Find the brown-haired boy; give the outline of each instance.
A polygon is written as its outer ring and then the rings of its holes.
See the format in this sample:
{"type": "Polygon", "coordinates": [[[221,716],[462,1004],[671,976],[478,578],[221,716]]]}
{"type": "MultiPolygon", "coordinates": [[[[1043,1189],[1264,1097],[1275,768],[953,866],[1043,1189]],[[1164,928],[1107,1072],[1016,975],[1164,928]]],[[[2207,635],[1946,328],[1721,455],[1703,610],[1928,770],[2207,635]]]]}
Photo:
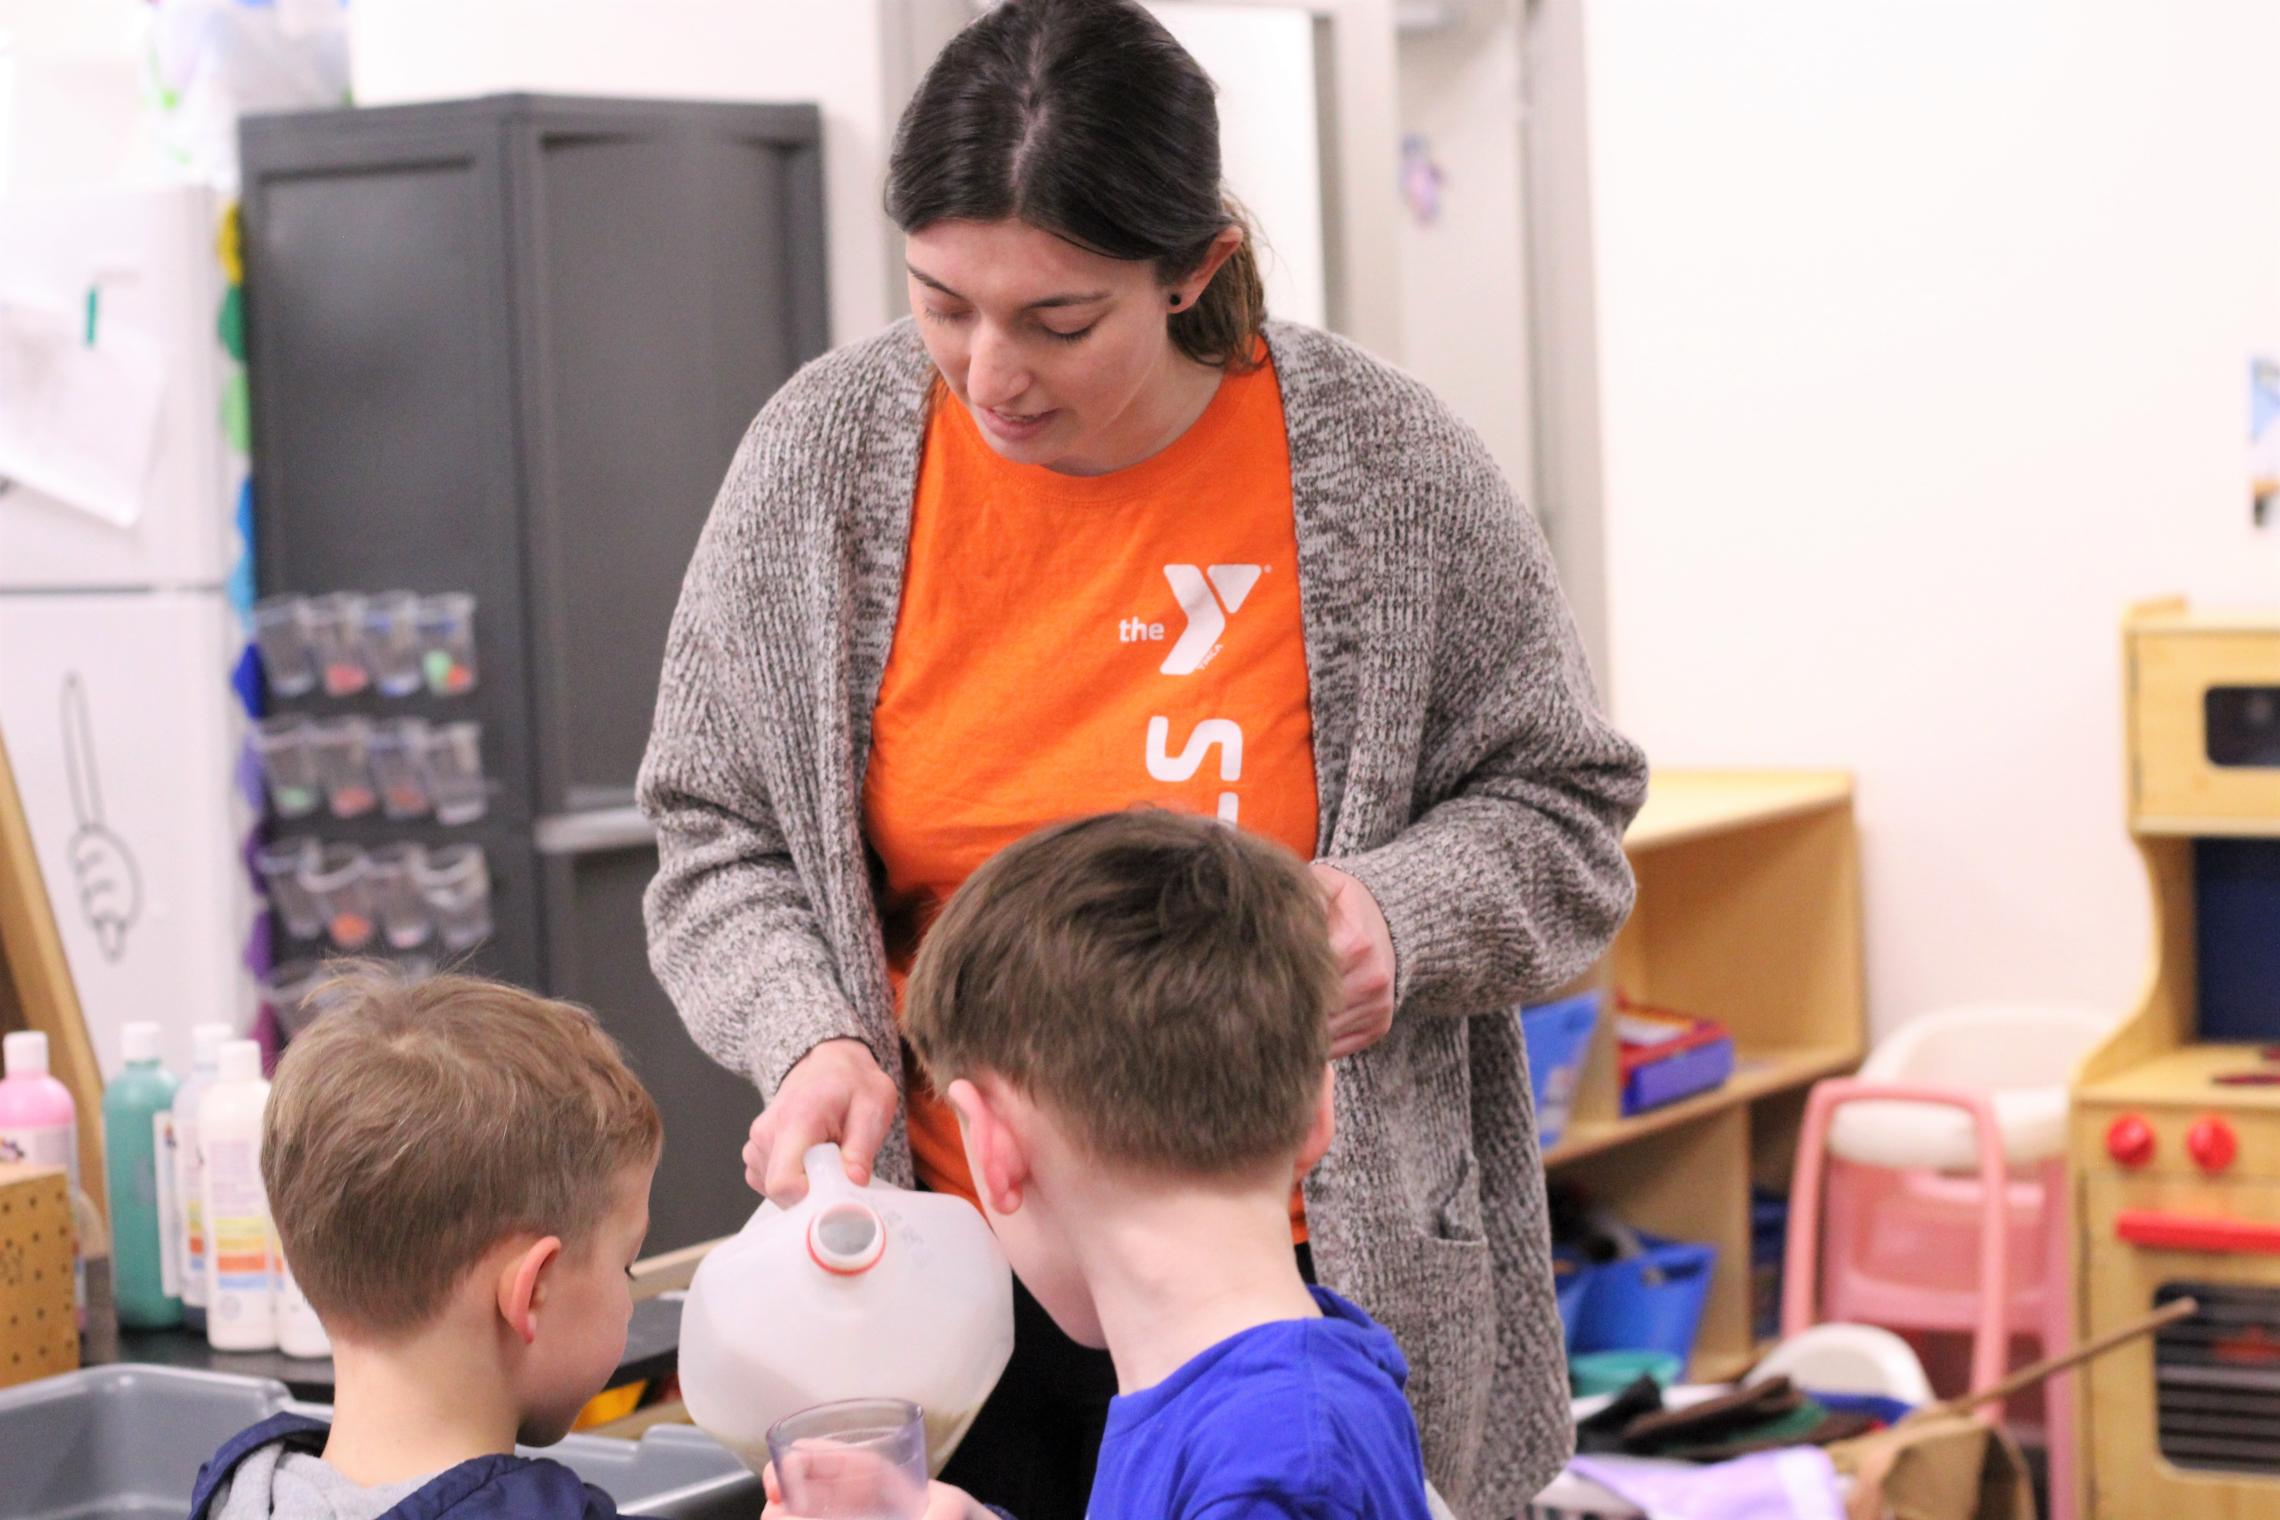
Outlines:
{"type": "Polygon", "coordinates": [[[647,1197],[663,1134],[658,1109],[588,1012],[489,981],[451,974],[410,981],[358,968],[318,993],[327,1013],[293,1041],[279,1066],[265,1114],[262,1168],[284,1255],[333,1342],[337,1397],[332,1425],[281,1415],[235,1437],[200,1474],[191,1520],[375,1520],[394,1509],[407,1520],[614,1515],[611,1501],[558,1463],[515,1456],[514,1446],[556,1442],[619,1363],[632,1307],[627,1276],[647,1229],[647,1197]]]}
{"type": "MultiPolygon", "coordinates": [[[[1088,1512],[1093,1520],[1288,1516],[1421,1517],[1429,1513],[1417,1431],[1401,1390],[1407,1369],[1391,1337],[1355,1306],[1302,1280],[1290,1241],[1290,1188],[1327,1150],[1333,1127],[1326,1023],[1340,993],[1321,890],[1300,861],[1273,843],[1202,818],[1143,809],[1093,817],[1035,834],[996,856],[960,889],[926,938],[907,991],[905,1029],[930,1076],[957,1110],[983,1206],[1024,1283],[1070,1337],[1109,1350],[1119,1379],[1088,1512]]],[[[960,1494],[937,1492],[930,1515],[972,1507],[960,1494]]]]}

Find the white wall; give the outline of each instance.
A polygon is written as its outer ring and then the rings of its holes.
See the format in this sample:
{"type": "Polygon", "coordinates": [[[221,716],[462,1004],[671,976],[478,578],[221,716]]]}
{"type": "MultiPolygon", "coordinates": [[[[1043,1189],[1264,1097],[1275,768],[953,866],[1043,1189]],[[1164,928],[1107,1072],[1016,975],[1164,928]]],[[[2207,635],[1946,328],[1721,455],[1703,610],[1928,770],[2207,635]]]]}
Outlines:
{"type": "Polygon", "coordinates": [[[2172,589],[2213,601],[2280,603],[2280,532],[2251,532],[2245,482],[2247,353],[2280,348],[2280,181],[2268,108],[2280,10],[2263,4],[2007,3],[1590,0],[1586,50],[1614,712],[1659,763],[1841,764],[1859,771],[1873,1015],[1881,1029],[1911,1013],[1976,997],[2045,998],[2119,1010],[2132,1000],[2147,956],[2146,892],[2124,833],[2117,625],[2126,602],[2172,589]]]}

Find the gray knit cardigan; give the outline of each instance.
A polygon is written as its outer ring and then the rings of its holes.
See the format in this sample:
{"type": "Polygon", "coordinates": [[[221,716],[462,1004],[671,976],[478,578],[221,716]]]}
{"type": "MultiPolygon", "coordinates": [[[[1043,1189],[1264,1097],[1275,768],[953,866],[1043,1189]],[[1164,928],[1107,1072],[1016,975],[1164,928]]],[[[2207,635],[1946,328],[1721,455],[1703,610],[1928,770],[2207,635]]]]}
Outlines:
{"type": "MultiPolygon", "coordinates": [[[[1397,1018],[1385,1040],[1337,1064],[1335,1144],[1303,1188],[1317,1273],[1389,1327],[1405,1350],[1429,1475],[1462,1515],[1512,1517],[1564,1462],[1572,1439],[1537,1142],[1514,1004],[1571,980],[1600,954],[1628,911],[1633,885],[1619,841],[1644,792],[1643,756],[1602,719],[1544,541],[1474,434],[1417,382],[1333,335],[1279,323],[1267,332],[1287,420],[1323,856],[1364,883],[1387,916],[1396,953],[1397,1018]]],[[[662,867],[646,898],[651,962],[700,1047],[769,1094],[804,1053],[832,1037],[860,1038],[899,1082],[900,1059],[860,801],[874,706],[894,631],[933,368],[908,321],[810,363],[764,407],[738,450],[691,564],[671,632],[639,800],[658,831],[662,867]]],[[[878,1161],[882,1177],[909,1182],[908,1146],[899,1124],[878,1161]]]]}

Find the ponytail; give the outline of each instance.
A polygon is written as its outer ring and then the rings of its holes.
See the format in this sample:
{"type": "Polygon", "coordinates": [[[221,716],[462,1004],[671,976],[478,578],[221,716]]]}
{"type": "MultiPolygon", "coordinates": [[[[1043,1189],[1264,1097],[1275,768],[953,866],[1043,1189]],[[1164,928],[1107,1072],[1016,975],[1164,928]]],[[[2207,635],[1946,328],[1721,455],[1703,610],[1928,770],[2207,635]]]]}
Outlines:
{"type": "Polygon", "coordinates": [[[1266,316],[1265,297],[1255,247],[1255,235],[1242,208],[1229,197],[1226,207],[1232,224],[1242,232],[1242,241],[1216,272],[1190,309],[1170,314],[1169,331],[1173,342],[1187,358],[1240,375],[1258,366],[1257,350],[1266,316]]]}

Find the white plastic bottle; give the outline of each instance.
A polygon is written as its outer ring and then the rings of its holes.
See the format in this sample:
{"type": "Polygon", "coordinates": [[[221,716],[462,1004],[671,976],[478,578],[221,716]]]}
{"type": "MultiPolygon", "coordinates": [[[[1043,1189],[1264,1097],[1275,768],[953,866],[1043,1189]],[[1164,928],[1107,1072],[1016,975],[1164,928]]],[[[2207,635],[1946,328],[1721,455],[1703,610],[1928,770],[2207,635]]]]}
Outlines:
{"type": "Polygon", "coordinates": [[[206,1246],[198,1120],[199,1104],[217,1077],[219,1047],[232,1037],[230,1025],[216,1022],[193,1026],[193,1069],[177,1091],[174,1107],[174,1156],[177,1166],[175,1191],[180,1213],[177,1251],[186,1328],[204,1331],[207,1282],[206,1246]]]}
{"type": "Polygon", "coordinates": [[[217,1078],[199,1103],[198,1139],[203,1169],[202,1192],[207,1245],[207,1339],[216,1350],[264,1350],[276,1346],[276,1297],[271,1244],[273,1231],[260,1164],[263,1113],[269,1092],[258,1042],[234,1039],[219,1047],[217,1078]]]}
{"type": "Polygon", "coordinates": [[[1013,1349],[1012,1279],[1006,1258],[980,1212],[960,1197],[849,1182],[838,1146],[825,1143],[804,1153],[808,1195],[788,1211],[764,1203],[740,1233],[708,1254],[695,1275],[684,1310],[679,1371],[691,1419],[758,1471],[768,1463],[767,1428],[785,1415],[821,1403],[859,1397],[900,1397],[924,1409],[931,1470],[939,1473],[1000,1376],[1013,1349]]]}
{"type": "Polygon", "coordinates": [[[290,1357],[316,1359],[331,1356],[331,1343],[321,1321],[301,1291],[288,1262],[279,1249],[276,1259],[278,1271],[276,1310],[276,1334],[278,1350],[290,1357]]]}

